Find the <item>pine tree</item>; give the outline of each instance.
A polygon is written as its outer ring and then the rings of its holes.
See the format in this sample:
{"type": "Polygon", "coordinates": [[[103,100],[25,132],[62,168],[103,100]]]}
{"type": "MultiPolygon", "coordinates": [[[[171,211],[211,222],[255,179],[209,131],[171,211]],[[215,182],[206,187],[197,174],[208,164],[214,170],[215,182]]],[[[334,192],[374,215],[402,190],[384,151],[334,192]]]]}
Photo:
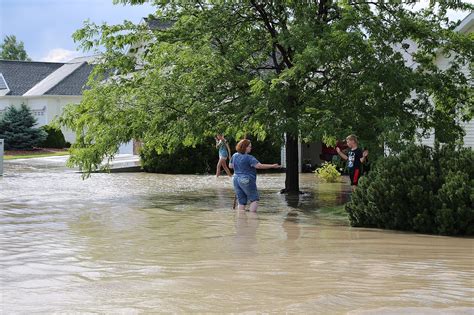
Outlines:
{"type": "Polygon", "coordinates": [[[5,140],[5,150],[20,149],[24,149],[28,150],[33,148],[43,141],[44,141],[47,135],[45,131],[34,127],[36,120],[32,114],[30,109],[24,104],[18,109],[13,106],[9,106],[6,111],[3,118],[0,121],[0,138],[5,140]]]}

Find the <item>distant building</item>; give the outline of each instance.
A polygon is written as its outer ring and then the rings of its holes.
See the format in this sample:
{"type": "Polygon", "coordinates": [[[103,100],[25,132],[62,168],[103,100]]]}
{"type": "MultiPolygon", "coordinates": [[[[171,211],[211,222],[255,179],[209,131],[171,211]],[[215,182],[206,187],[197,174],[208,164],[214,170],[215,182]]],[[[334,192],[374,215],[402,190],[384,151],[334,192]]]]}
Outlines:
{"type": "MultiPolygon", "coordinates": [[[[466,133],[464,137],[464,146],[467,147],[474,148],[474,118],[472,121],[460,123],[466,133]]],[[[474,12],[471,12],[467,17],[463,19],[459,25],[455,29],[458,33],[470,34],[474,32],[474,12]]],[[[452,56],[448,58],[446,55],[441,52],[439,52],[436,58],[435,62],[438,67],[443,70],[447,69],[451,60],[454,58],[452,56]]],[[[424,145],[433,146],[434,144],[434,132],[430,132],[432,133],[421,141],[424,145]]],[[[473,78],[473,74],[469,68],[469,65],[464,65],[466,66],[462,69],[466,76],[470,78],[472,83],[473,78]]],[[[472,61],[471,68],[474,63],[474,61],[472,61]]]]}
{"type": "MultiPolygon", "coordinates": [[[[90,74],[93,69],[93,64],[89,63],[93,59],[89,58],[79,58],[66,62],[41,62],[0,60],[0,118],[2,117],[7,107],[11,105],[19,106],[23,103],[29,107],[37,120],[37,127],[49,124],[56,116],[60,115],[67,104],[79,104],[82,98],[82,93],[85,88],[90,74]]],[[[132,142],[121,145],[119,152],[122,154],[133,154],[133,148],[132,142]]],[[[62,128],[66,141],[73,143],[76,137],[72,131],[62,128]]]]}

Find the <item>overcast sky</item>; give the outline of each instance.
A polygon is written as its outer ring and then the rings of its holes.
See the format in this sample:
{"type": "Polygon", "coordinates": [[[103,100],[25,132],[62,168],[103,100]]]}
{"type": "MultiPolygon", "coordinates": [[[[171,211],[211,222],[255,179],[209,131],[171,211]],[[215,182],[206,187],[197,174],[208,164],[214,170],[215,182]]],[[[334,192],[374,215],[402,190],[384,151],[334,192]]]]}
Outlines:
{"type": "MultiPolygon", "coordinates": [[[[124,20],[130,20],[136,23],[155,10],[150,5],[132,6],[113,5],[111,0],[0,0],[0,39],[3,43],[3,38],[7,35],[15,35],[17,39],[23,41],[28,54],[34,61],[67,61],[75,57],[86,54],[76,50],[77,46],[73,41],[71,35],[78,29],[82,27],[84,21],[88,19],[96,23],[106,22],[112,24],[120,23],[124,20]]],[[[467,12],[450,12],[449,17],[455,19],[461,19],[466,16],[467,12]]],[[[429,1],[423,0],[419,6],[429,1]]]]}
{"type": "Polygon", "coordinates": [[[85,54],[76,50],[77,46],[72,39],[72,34],[83,25],[83,21],[89,19],[93,22],[98,23],[105,22],[113,24],[120,23],[124,20],[130,20],[136,23],[154,11],[150,5],[136,6],[113,5],[111,0],[0,0],[0,38],[2,42],[5,35],[15,35],[17,39],[23,41],[28,54],[34,61],[66,61],[85,54]]]}

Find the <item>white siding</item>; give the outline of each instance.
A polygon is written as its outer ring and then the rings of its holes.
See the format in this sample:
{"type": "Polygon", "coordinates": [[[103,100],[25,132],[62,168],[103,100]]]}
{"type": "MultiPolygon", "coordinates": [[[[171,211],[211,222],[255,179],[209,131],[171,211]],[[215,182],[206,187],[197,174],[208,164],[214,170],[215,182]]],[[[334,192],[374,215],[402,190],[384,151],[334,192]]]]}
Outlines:
{"type": "Polygon", "coordinates": [[[432,147],[434,146],[434,142],[435,138],[434,131],[431,131],[427,136],[421,139],[420,138],[420,142],[423,146],[424,145],[432,147]]]}
{"type": "MultiPolygon", "coordinates": [[[[40,127],[48,124],[56,117],[61,114],[67,104],[72,103],[79,103],[82,97],[78,96],[49,96],[27,97],[13,97],[5,96],[0,98],[0,115],[2,115],[7,107],[11,105],[18,107],[23,103],[30,107],[34,116],[37,120],[37,126],[40,127]]],[[[75,136],[73,132],[63,127],[62,130],[66,140],[71,143],[75,141],[75,136]]]]}
{"type": "Polygon", "coordinates": [[[281,154],[280,152],[281,161],[280,165],[284,168],[286,168],[286,147],[283,145],[281,148],[281,154]]]}
{"type": "MultiPolygon", "coordinates": [[[[56,117],[61,115],[66,105],[71,104],[79,104],[82,98],[83,97],[77,96],[68,97],[64,96],[59,96],[57,97],[48,97],[48,115],[49,119],[48,123],[56,117]]],[[[67,142],[73,143],[75,140],[75,134],[70,130],[65,128],[61,128],[67,142]]]]}
{"type": "Polygon", "coordinates": [[[33,115],[37,120],[37,126],[39,127],[44,125],[48,123],[47,104],[47,100],[41,99],[30,100],[30,99],[19,97],[0,97],[0,112],[3,117],[4,111],[5,113],[6,108],[12,105],[18,108],[23,104],[29,106],[31,110],[33,115]]]}
{"type": "MultiPolygon", "coordinates": [[[[466,133],[464,140],[464,146],[474,148],[474,119],[469,122],[465,123],[461,123],[461,125],[464,129],[466,133]]],[[[454,57],[453,55],[449,56],[439,52],[437,55],[435,62],[439,69],[443,70],[447,70],[449,68],[450,64],[454,57]]],[[[458,27],[457,31],[468,34],[474,31],[473,19],[474,13],[471,13],[458,27]],[[460,28],[462,25],[462,31],[460,28]]],[[[464,64],[461,70],[464,74],[468,78],[472,80],[472,74],[469,68],[469,64],[464,64]]],[[[421,143],[432,146],[434,143],[434,133],[432,132],[430,137],[422,140],[421,143]]]]}
{"type": "Polygon", "coordinates": [[[133,154],[133,141],[131,141],[127,143],[122,143],[119,148],[119,154],[133,154]]]}
{"type": "Polygon", "coordinates": [[[469,147],[474,149],[474,120],[469,121],[471,122],[463,123],[462,125],[466,133],[466,134],[464,138],[464,145],[465,147],[469,147]]]}
{"type": "MultiPolygon", "coordinates": [[[[280,164],[282,167],[286,168],[286,148],[284,144],[281,148],[280,158],[281,162],[280,164]]],[[[301,158],[301,143],[302,142],[298,141],[298,169],[300,173],[302,169],[301,158]]],[[[285,141],[286,139],[286,134],[285,136],[285,141]]]]}
{"type": "MultiPolygon", "coordinates": [[[[79,104],[82,98],[81,96],[54,96],[20,97],[10,97],[6,96],[4,97],[0,97],[0,118],[3,114],[5,109],[11,105],[18,107],[23,103],[30,107],[34,116],[37,120],[37,125],[38,127],[49,124],[54,119],[62,113],[66,105],[71,104],[79,104]]],[[[132,141],[122,144],[119,149],[119,154],[133,154],[133,143],[132,141]]],[[[75,135],[72,131],[65,128],[61,128],[67,142],[73,143],[75,140],[75,135]]]]}

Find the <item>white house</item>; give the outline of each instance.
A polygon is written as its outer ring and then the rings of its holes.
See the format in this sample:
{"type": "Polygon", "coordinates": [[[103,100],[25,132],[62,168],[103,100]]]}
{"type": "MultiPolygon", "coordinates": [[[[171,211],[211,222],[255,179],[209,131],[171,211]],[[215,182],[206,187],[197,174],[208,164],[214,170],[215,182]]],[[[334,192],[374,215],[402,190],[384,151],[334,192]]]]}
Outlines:
{"type": "MultiPolygon", "coordinates": [[[[308,163],[314,165],[319,165],[322,161],[320,157],[325,154],[323,149],[324,145],[320,142],[304,143],[300,142],[298,147],[299,157],[299,170],[302,171],[305,163],[308,163]]],[[[467,147],[474,148],[474,120],[462,123],[461,124],[465,131],[464,142],[464,146],[467,147]]],[[[464,18],[455,30],[461,33],[472,33],[474,30],[474,12],[471,12],[468,16],[464,18]]],[[[411,67],[416,67],[411,54],[415,52],[417,48],[416,44],[410,40],[406,40],[410,47],[406,50],[400,48],[400,52],[403,54],[406,64],[411,67]]],[[[453,57],[448,58],[440,51],[437,56],[435,62],[440,69],[447,69],[452,58],[453,57]]],[[[424,145],[434,146],[434,132],[430,135],[420,141],[424,145]]],[[[281,155],[281,165],[286,166],[285,148],[282,146],[281,155]]],[[[466,65],[463,70],[472,80],[472,74],[468,64],[466,65]]]]}
{"type": "MultiPolygon", "coordinates": [[[[92,59],[78,58],[65,63],[52,62],[17,61],[0,60],[0,118],[3,114],[9,105],[19,106],[23,103],[29,106],[37,120],[37,127],[49,124],[56,116],[61,114],[65,106],[72,103],[79,104],[82,98],[82,92],[94,66],[88,62],[92,59]]],[[[122,154],[133,154],[133,147],[132,142],[121,145],[119,152],[122,154]]],[[[62,131],[67,141],[72,143],[76,140],[73,132],[63,128],[62,131]]]]}
{"type": "MultiPolygon", "coordinates": [[[[461,125],[466,133],[464,137],[464,146],[467,147],[474,148],[474,119],[468,122],[462,122],[461,125]]],[[[474,12],[471,12],[467,17],[462,20],[455,30],[460,33],[469,34],[474,32],[474,12]]],[[[441,52],[439,52],[436,58],[435,62],[438,67],[443,70],[447,69],[451,60],[452,60],[453,56],[448,58],[446,55],[441,52]]],[[[423,139],[422,139],[421,143],[430,146],[434,146],[434,133],[431,133],[431,135],[423,139]]],[[[464,65],[466,66],[462,69],[466,76],[470,78],[472,83],[473,76],[471,70],[473,69],[469,69],[469,65],[464,65]]]]}

